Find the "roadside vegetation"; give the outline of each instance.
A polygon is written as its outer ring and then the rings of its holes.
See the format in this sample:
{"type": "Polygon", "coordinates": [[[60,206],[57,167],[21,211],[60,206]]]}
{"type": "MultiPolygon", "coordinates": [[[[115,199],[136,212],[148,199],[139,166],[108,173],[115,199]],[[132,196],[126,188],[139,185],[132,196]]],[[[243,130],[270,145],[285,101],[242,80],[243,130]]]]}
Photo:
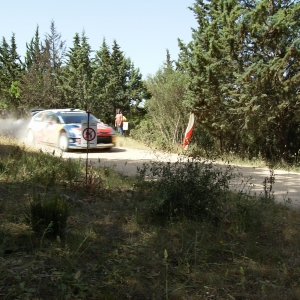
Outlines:
{"type": "Polygon", "coordinates": [[[299,166],[300,132],[299,80],[300,60],[300,43],[299,39],[300,19],[300,2],[291,0],[271,2],[267,0],[251,1],[206,1],[194,0],[189,7],[198,23],[197,28],[191,29],[191,40],[185,44],[178,36],[179,55],[173,59],[167,49],[163,66],[145,78],[115,39],[110,46],[105,38],[99,41],[98,49],[91,49],[87,33],[74,33],[72,44],[68,46],[52,20],[47,34],[40,33],[38,25],[26,47],[26,53],[18,53],[18,40],[14,33],[10,39],[3,37],[0,43],[0,117],[13,116],[24,119],[32,108],[60,108],[73,107],[90,111],[108,125],[114,126],[116,108],[120,109],[129,121],[129,130],[127,134],[145,143],[156,143],[160,148],[169,149],[182,143],[190,112],[195,114],[195,128],[192,142],[195,156],[224,159],[235,157],[242,161],[254,163],[263,162],[270,168],[299,166]]]}
{"type": "Polygon", "coordinates": [[[0,157],[0,298],[5,300],[91,299],[287,299],[300,299],[298,250],[300,245],[299,228],[299,212],[291,208],[288,203],[276,204],[267,187],[261,195],[251,196],[246,182],[241,186],[233,187],[231,183],[237,173],[230,166],[221,170],[211,162],[185,159],[174,164],[152,163],[139,168],[135,177],[127,177],[108,168],[98,168],[91,163],[86,174],[85,164],[75,160],[65,160],[58,156],[29,148],[10,139],[1,136],[0,157]]]}
{"type": "Polygon", "coordinates": [[[140,168],[134,178],[116,173],[113,168],[97,168],[95,162],[90,162],[87,169],[81,162],[30,148],[6,137],[0,136],[0,300],[108,299],[227,299],[246,300],[300,299],[299,211],[292,208],[288,199],[282,204],[275,203],[272,193],[272,171],[277,168],[299,171],[300,135],[300,93],[299,89],[300,51],[299,37],[300,21],[300,1],[206,1],[196,0],[191,7],[199,26],[191,31],[191,41],[186,44],[178,40],[180,50],[177,61],[173,59],[167,49],[165,63],[157,72],[145,79],[115,40],[110,48],[104,37],[98,50],[91,49],[86,33],[74,34],[73,43],[68,49],[52,20],[49,31],[42,40],[38,27],[28,44],[24,62],[17,50],[17,41],[14,33],[8,43],[4,36],[0,44],[0,117],[26,119],[31,108],[61,108],[72,107],[91,111],[104,122],[113,126],[116,109],[120,108],[129,122],[129,131],[118,139],[118,146],[135,147],[138,140],[144,147],[182,154],[182,144],[190,112],[195,114],[193,138],[185,155],[175,164],[149,163],[140,168]],[[247,178],[240,178],[241,186],[233,186],[237,172],[230,167],[219,169],[214,161],[269,167],[270,173],[261,195],[253,195],[247,178]]]}

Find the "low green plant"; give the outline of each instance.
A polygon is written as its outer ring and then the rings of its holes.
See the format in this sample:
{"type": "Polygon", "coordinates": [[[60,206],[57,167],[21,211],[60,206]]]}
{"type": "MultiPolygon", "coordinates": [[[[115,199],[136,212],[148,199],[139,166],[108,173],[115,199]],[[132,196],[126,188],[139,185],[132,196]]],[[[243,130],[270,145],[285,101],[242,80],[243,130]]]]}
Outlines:
{"type": "Polygon", "coordinates": [[[49,198],[43,198],[38,194],[33,201],[25,214],[25,219],[30,225],[33,231],[39,234],[43,234],[42,238],[47,237],[62,237],[66,228],[69,215],[69,206],[65,199],[59,196],[53,196],[49,198]]]}
{"type": "Polygon", "coordinates": [[[228,166],[222,169],[211,163],[191,159],[187,161],[178,161],[175,163],[151,162],[138,169],[139,180],[136,186],[136,197],[137,203],[146,203],[150,212],[164,220],[188,218],[197,219],[209,219],[217,223],[222,216],[223,206],[226,201],[229,189],[229,182],[235,175],[232,171],[232,167],[228,166]]]}

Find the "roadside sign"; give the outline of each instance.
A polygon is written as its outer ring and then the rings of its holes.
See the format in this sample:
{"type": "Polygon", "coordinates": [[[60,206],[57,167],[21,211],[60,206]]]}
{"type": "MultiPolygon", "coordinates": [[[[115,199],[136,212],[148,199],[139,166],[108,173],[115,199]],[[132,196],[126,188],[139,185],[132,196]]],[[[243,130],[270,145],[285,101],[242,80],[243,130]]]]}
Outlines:
{"type": "Polygon", "coordinates": [[[123,130],[128,130],[128,122],[123,122],[123,130]]]}
{"type": "Polygon", "coordinates": [[[86,121],[82,121],[81,126],[82,126],[81,137],[81,147],[91,147],[89,148],[97,147],[97,123],[95,122],[89,122],[89,128],[88,126],[88,122],[86,121]]]}

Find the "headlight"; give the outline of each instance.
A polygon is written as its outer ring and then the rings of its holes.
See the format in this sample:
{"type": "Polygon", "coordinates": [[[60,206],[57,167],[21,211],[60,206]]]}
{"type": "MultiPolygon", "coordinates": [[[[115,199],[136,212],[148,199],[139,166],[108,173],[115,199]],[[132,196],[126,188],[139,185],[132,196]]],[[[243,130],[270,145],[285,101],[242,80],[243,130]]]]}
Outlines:
{"type": "Polygon", "coordinates": [[[79,137],[81,136],[81,132],[80,128],[72,128],[69,130],[70,136],[75,137],[79,137]]]}
{"type": "Polygon", "coordinates": [[[116,132],[115,131],[112,127],[110,133],[113,135],[115,135],[116,132]]]}

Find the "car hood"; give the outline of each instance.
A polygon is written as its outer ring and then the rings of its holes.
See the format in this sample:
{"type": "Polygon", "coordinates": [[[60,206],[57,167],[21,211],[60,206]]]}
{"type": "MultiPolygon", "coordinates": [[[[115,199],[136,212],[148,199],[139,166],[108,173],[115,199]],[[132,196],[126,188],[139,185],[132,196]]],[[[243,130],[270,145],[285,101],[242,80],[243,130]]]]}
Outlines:
{"type": "MultiPolygon", "coordinates": [[[[110,134],[114,132],[114,129],[112,127],[105,124],[101,122],[98,122],[97,125],[97,132],[100,133],[106,134],[110,134]]],[[[66,129],[77,128],[79,129],[80,131],[82,126],[81,123],[69,123],[71,124],[66,124],[65,127],[66,129]]]]}

